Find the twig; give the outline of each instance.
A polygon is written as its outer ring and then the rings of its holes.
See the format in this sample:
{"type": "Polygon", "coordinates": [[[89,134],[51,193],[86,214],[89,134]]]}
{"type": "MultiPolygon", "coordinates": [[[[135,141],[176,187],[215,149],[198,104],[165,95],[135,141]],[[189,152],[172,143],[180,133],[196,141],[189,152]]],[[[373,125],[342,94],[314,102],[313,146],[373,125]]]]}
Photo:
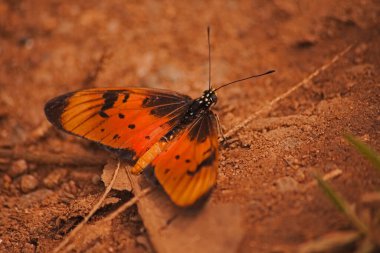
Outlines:
{"type": "Polygon", "coordinates": [[[65,252],[64,248],[69,242],[80,230],[88,221],[92,216],[98,209],[99,208],[106,197],[111,190],[118,173],[120,166],[120,162],[119,160],[112,179],[102,196],[99,200],[93,207],[89,213],[87,215],[82,221],[82,222],[78,224],[64,240],[55,248],[53,252],[56,253],[61,252],[65,252]]]}
{"type": "MultiPolygon", "coordinates": [[[[327,181],[339,176],[340,175],[342,174],[342,170],[338,169],[336,169],[332,171],[323,175],[322,179],[325,181],[327,181]]],[[[315,178],[313,181],[305,185],[304,189],[306,189],[306,190],[312,187],[317,186],[318,182],[315,178]]]]}
{"type": "Polygon", "coordinates": [[[31,152],[23,150],[22,151],[5,149],[0,149],[0,158],[23,159],[29,162],[38,164],[57,165],[83,166],[95,166],[100,165],[106,163],[106,157],[99,157],[91,155],[82,155],[74,154],[76,155],[60,154],[53,154],[46,152],[31,152]]]}
{"type": "MultiPolygon", "coordinates": [[[[310,81],[315,77],[328,68],[338,60],[344,55],[351,49],[353,45],[350,45],[342,51],[335,56],[334,56],[332,60],[319,68],[312,73],[300,82],[293,86],[288,90],[284,93],[275,98],[261,108],[242,122],[231,129],[225,134],[225,138],[229,138],[230,137],[238,131],[249,124],[249,123],[260,115],[270,112],[270,111],[274,105],[283,99],[287,97],[302,86],[309,82],[310,81]]],[[[222,138],[220,138],[220,141],[222,141],[222,138]]]]}
{"type": "Polygon", "coordinates": [[[101,222],[107,222],[112,220],[127,209],[136,203],[142,198],[150,193],[155,189],[153,188],[147,188],[143,190],[138,194],[137,194],[131,199],[125,203],[120,207],[108,216],[100,221],[101,222]]]}

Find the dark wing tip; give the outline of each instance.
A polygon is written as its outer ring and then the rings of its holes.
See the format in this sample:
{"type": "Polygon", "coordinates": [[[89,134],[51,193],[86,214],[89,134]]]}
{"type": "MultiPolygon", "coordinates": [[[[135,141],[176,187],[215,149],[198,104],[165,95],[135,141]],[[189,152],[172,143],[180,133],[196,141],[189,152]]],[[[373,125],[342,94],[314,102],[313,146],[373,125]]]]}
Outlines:
{"type": "Polygon", "coordinates": [[[47,118],[53,125],[57,127],[62,128],[62,126],[60,118],[68,102],[68,98],[70,98],[73,94],[72,92],[57,97],[50,100],[45,104],[45,109],[44,107],[45,114],[47,118]]]}

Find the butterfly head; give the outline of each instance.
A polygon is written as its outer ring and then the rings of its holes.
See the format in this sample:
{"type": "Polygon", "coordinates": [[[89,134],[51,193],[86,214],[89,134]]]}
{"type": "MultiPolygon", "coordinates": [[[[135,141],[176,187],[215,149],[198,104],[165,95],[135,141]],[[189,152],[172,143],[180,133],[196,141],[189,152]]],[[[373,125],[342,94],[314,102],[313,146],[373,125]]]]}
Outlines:
{"type": "Polygon", "coordinates": [[[217,96],[214,90],[206,90],[202,93],[204,94],[199,98],[199,103],[202,104],[208,108],[216,104],[217,102],[217,96]]]}

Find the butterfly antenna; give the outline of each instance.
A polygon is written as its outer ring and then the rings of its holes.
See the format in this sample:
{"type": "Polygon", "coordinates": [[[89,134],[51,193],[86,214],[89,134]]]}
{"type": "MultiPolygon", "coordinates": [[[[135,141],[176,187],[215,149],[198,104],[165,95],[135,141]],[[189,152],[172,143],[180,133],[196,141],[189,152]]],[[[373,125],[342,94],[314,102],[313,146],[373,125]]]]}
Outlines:
{"type": "Polygon", "coordinates": [[[253,78],[254,78],[270,74],[276,71],[274,70],[270,70],[266,72],[261,74],[255,75],[240,79],[224,84],[214,89],[213,91],[219,90],[220,89],[231,84],[246,80],[253,78]]]}
{"type": "Polygon", "coordinates": [[[211,90],[211,50],[210,35],[210,26],[207,27],[208,44],[209,60],[208,58],[209,62],[209,90],[211,90]]]}

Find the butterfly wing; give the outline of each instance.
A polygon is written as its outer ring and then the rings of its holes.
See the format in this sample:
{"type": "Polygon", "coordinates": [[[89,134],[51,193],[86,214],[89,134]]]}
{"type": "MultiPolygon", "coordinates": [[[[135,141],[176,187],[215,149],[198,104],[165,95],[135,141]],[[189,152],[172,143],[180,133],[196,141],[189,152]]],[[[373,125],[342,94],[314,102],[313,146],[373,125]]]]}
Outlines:
{"type": "Polygon", "coordinates": [[[68,132],[99,143],[119,153],[133,164],[147,150],[178,123],[185,113],[192,99],[188,96],[173,92],[164,90],[135,88],[117,89],[109,88],[94,88],[70,93],[60,96],[49,101],[45,107],[45,113],[49,121],[57,127],[68,132]]]}
{"type": "Polygon", "coordinates": [[[166,149],[154,159],[150,166],[153,167],[155,175],[158,180],[166,192],[174,203],[180,206],[188,206],[192,204],[205,194],[215,185],[216,181],[218,164],[217,162],[218,150],[217,125],[215,117],[212,112],[208,112],[189,125],[179,134],[173,140],[169,142],[166,149]]]}

